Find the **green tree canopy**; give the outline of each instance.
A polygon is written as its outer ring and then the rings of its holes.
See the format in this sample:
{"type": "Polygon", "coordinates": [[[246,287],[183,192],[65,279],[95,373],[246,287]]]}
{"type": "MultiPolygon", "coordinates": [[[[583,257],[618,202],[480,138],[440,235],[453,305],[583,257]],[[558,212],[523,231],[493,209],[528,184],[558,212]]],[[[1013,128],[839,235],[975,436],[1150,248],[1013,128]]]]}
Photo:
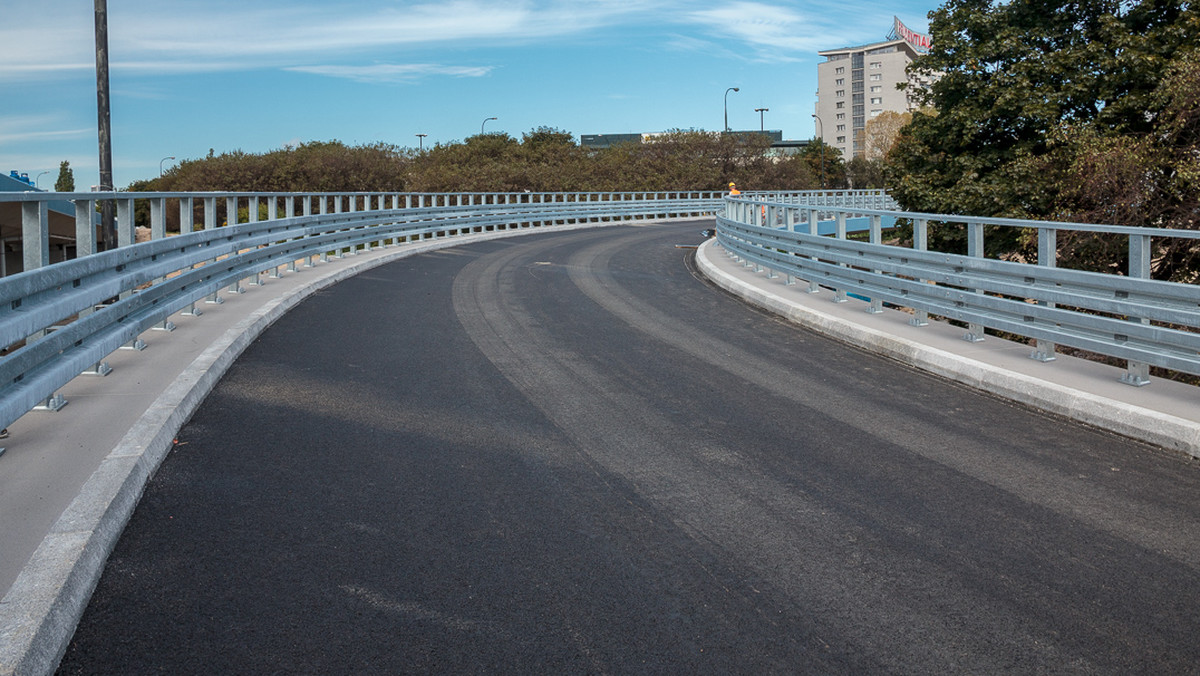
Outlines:
{"type": "MultiPolygon", "coordinates": [[[[724,134],[716,132],[674,130],[645,141],[598,149],[581,148],[569,131],[540,126],[516,138],[501,132],[476,135],[462,141],[426,147],[423,152],[380,144],[350,147],[338,142],[314,142],[257,155],[236,151],[181,161],[160,177],[147,182],[155,190],[321,191],[504,192],[722,190],[732,180],[747,190],[800,190],[820,187],[819,144],[791,157],[772,156],[769,139],[761,134],[724,134]]],[[[836,149],[826,147],[825,162],[827,186],[845,187],[845,172],[836,149]]]]}
{"type": "Polygon", "coordinates": [[[54,188],[56,192],[74,192],[75,188],[75,183],[73,173],[68,161],[65,160],[60,163],[60,169],[54,188]]]}
{"type": "Polygon", "coordinates": [[[890,156],[893,195],[907,208],[914,210],[1033,217],[1044,216],[1053,210],[1054,197],[1040,176],[1027,173],[1034,165],[1023,160],[1050,152],[1056,129],[1089,129],[1100,136],[1148,133],[1161,106],[1154,93],[1177,54],[1200,44],[1200,9],[1190,0],[949,0],[931,15],[932,50],[909,67],[937,80],[918,97],[937,114],[917,113],[890,156]]]}

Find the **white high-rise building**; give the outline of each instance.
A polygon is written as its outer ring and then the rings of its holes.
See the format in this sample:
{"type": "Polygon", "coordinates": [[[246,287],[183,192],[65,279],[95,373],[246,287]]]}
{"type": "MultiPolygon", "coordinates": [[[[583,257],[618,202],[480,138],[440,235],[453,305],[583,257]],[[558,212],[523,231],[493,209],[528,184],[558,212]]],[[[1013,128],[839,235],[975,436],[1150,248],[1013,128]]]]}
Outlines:
{"type": "MultiPolygon", "coordinates": [[[[911,31],[895,17],[893,29],[887,40],[871,44],[817,52],[826,59],[818,64],[818,85],[816,109],[817,131],[825,143],[839,149],[846,160],[863,154],[861,132],[869,120],[885,111],[906,112],[915,109],[916,103],[908,92],[897,89],[897,84],[912,81],[906,72],[906,67],[917,56],[928,51],[930,42],[928,36],[911,31]]],[[[924,82],[913,82],[919,85],[929,84],[924,82]]]]}

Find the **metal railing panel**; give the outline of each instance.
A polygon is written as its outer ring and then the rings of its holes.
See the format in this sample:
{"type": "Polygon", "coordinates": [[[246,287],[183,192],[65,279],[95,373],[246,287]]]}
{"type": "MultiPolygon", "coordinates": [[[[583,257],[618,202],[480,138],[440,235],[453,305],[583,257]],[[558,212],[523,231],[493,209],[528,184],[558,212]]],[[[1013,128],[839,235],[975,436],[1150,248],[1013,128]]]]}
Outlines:
{"type": "Polygon", "coordinates": [[[0,193],[0,202],[21,202],[23,237],[29,247],[23,272],[0,279],[0,345],[9,348],[0,358],[0,426],[5,426],[50,397],[66,383],[139,335],[206,297],[215,300],[219,291],[287,265],[295,270],[295,262],[371,249],[379,245],[507,229],[552,228],[560,224],[634,222],[649,219],[712,214],[723,208],[720,193],[690,191],[658,193],[463,193],[449,194],[307,193],[0,193]],[[48,239],[47,206],[51,202],[73,203],[81,256],[50,265],[41,253],[48,239]],[[96,205],[116,201],[118,248],[93,254],[96,205]],[[134,204],[143,199],[150,204],[150,241],[134,245],[134,204]],[[181,234],[167,236],[165,222],[170,200],[178,200],[181,234]],[[201,230],[195,230],[195,206],[203,211],[201,230]],[[218,207],[224,206],[225,223],[220,225],[218,207]],[[248,211],[244,222],[238,215],[243,204],[248,211]],[[258,209],[265,200],[265,215],[258,209]]]}
{"type": "Polygon", "coordinates": [[[981,339],[983,326],[1037,340],[1034,359],[1052,360],[1055,342],[1130,361],[1125,382],[1142,385],[1147,364],[1200,375],[1200,286],[1147,279],[1153,239],[1170,238],[1200,239],[1198,231],[1000,219],[898,211],[876,208],[887,201],[875,194],[849,200],[846,195],[809,193],[758,195],[726,199],[725,213],[718,217],[718,239],[730,252],[754,264],[809,281],[812,291],[822,286],[834,289],[839,300],[849,293],[867,298],[873,312],[882,301],[914,311],[913,325],[922,325],[929,313],[968,323],[970,338],[981,339]],[[1130,268],[1128,276],[1058,268],[1053,265],[1057,231],[1105,233],[1129,238],[1130,268]],[[985,226],[1037,229],[1040,248],[1037,264],[983,258],[985,226]],[[969,256],[927,251],[926,240],[930,222],[952,223],[967,229],[969,256]],[[914,227],[913,248],[882,244],[878,226],[882,217],[910,220],[914,227]],[[869,242],[846,240],[845,220],[854,217],[871,217],[869,242]],[[816,222],[822,215],[837,220],[834,236],[816,235],[816,222]]]}

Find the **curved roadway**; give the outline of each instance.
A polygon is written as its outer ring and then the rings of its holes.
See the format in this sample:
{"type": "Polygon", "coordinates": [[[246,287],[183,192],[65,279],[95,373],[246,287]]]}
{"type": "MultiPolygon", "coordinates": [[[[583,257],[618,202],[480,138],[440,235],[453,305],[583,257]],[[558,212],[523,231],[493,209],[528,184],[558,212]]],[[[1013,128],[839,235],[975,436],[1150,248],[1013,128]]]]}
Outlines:
{"type": "Polygon", "coordinates": [[[123,534],[61,666],[62,673],[386,672],[789,673],[1196,672],[1200,658],[1200,472],[1195,462],[998,400],[840,344],[749,308],[696,278],[689,261],[701,224],[580,230],[468,245],[379,267],[316,295],[283,318],[247,350],[183,430],[123,534]]]}

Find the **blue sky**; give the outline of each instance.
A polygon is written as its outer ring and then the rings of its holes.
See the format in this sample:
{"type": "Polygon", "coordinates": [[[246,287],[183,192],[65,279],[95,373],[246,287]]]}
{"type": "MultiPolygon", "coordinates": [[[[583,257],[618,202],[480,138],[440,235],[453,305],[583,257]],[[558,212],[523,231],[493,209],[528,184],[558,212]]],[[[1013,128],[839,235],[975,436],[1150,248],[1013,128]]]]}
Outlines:
{"type": "MultiPolygon", "coordinates": [[[[881,40],[890,31],[893,13],[913,29],[925,32],[931,3],[908,0],[889,2],[679,2],[672,0],[545,0],[410,2],[391,0],[108,0],[115,186],[157,176],[162,158],[190,159],[237,149],[257,153],[303,142],[337,140],[353,145],[379,141],[416,148],[420,132],[426,144],[455,142],[478,133],[485,117],[487,130],[516,136],[543,125],[579,134],[722,128],[726,87],[740,87],[728,96],[729,125],[735,129],[758,129],[760,108],[767,108],[764,125],[794,139],[813,137],[817,51],[881,40]]],[[[98,183],[93,0],[0,0],[0,171],[18,170],[41,176],[40,187],[52,187],[61,161],[70,160],[79,190],[98,183]]]]}

